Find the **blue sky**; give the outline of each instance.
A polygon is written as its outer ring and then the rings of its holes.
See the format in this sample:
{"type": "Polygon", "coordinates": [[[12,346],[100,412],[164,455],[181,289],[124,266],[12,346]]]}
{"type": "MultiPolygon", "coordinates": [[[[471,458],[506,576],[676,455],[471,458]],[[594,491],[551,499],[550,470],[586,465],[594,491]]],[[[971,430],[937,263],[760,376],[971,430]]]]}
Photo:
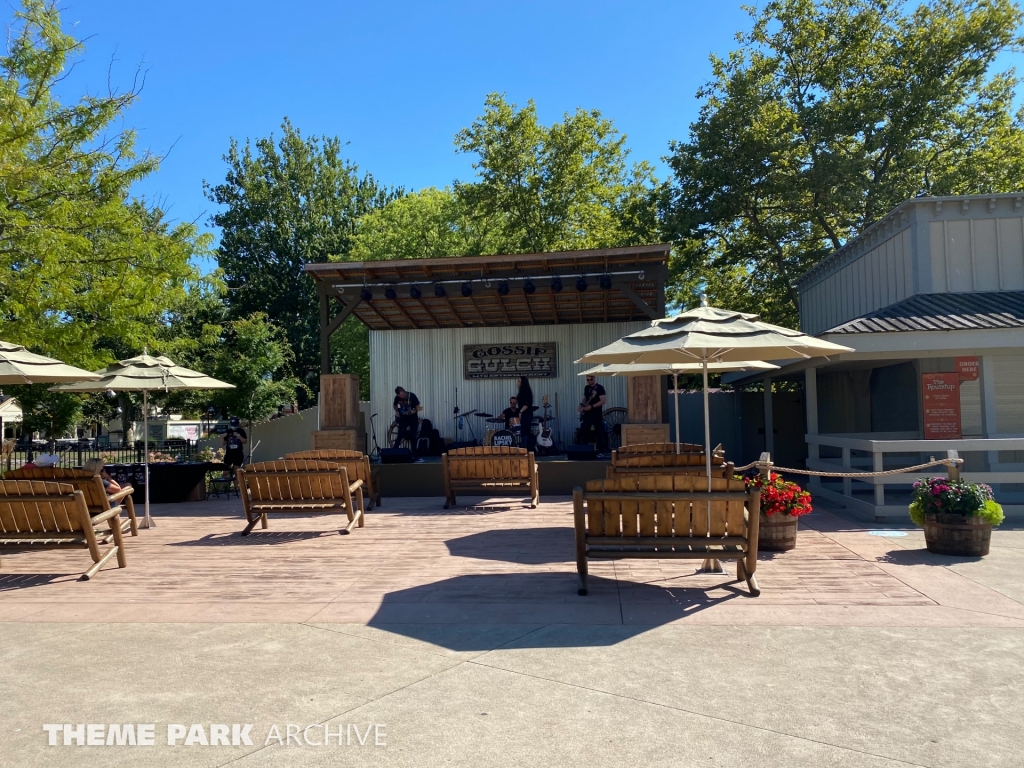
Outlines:
{"type": "MultiPolygon", "coordinates": [[[[470,156],[454,154],[453,135],[481,113],[485,94],[498,90],[520,105],[532,97],[547,124],[576,108],[598,109],[625,133],[634,158],[654,162],[663,178],[668,140],[683,138],[699,107],[694,92],[710,78],[709,52],[725,54],[735,47],[735,33],[750,24],[738,1],[646,0],[409,2],[224,0],[153,2],[134,0],[68,0],[62,5],[65,27],[87,42],[86,56],[62,86],[66,101],[106,88],[109,67],[113,84],[128,87],[138,67],[145,69],[146,81],[139,103],[128,112],[124,125],[138,129],[141,146],[166,157],[159,172],[138,185],[137,192],[161,203],[175,220],[197,220],[205,227],[214,206],[202,196],[202,181],[221,181],[229,138],[258,138],[277,131],[285,115],[306,134],[334,134],[349,142],[348,157],[383,183],[417,189],[472,177],[470,156]]],[[[0,5],[0,22],[9,23],[15,0],[0,5]]],[[[1021,57],[1007,55],[1004,66],[1021,57]]]]}
{"type": "MultiPolygon", "coordinates": [[[[334,134],[349,142],[349,157],[384,183],[415,189],[471,177],[471,157],[454,154],[453,135],[481,113],[486,93],[500,91],[519,104],[533,97],[543,121],[549,124],[577,107],[600,110],[626,134],[634,157],[660,164],[670,139],[683,137],[698,108],[694,91],[709,78],[708,52],[734,48],[733,34],[749,21],[738,3],[672,2],[651,0],[566,2],[284,2],[223,0],[156,2],[116,0],[70,0],[62,4],[64,27],[87,42],[86,56],[63,86],[66,100],[105,89],[110,65],[113,84],[128,87],[138,65],[147,71],[141,100],[128,112],[125,124],[139,130],[140,146],[166,157],[159,172],[139,185],[138,192],[166,204],[173,219],[206,221],[214,207],[202,195],[202,180],[221,181],[229,138],[261,137],[277,130],[285,115],[306,134],[334,134]]],[[[0,19],[9,24],[15,0],[6,0],[0,19]]]]}

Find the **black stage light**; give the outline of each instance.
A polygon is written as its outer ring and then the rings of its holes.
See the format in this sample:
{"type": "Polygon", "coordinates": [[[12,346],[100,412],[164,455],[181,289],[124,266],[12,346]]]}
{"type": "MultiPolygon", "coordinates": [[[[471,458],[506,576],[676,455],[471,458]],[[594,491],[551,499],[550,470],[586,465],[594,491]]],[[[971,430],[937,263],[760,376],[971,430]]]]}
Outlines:
{"type": "Polygon", "coordinates": [[[442,284],[439,283],[434,285],[434,293],[435,297],[440,298],[444,298],[446,295],[446,290],[442,284]]]}
{"type": "Polygon", "coordinates": [[[600,287],[604,290],[610,290],[612,286],[612,282],[609,275],[602,275],[599,280],[600,287]]]}
{"type": "Polygon", "coordinates": [[[536,287],[532,280],[527,280],[523,286],[523,290],[525,294],[530,295],[534,294],[536,290],[536,287]]]}
{"type": "Polygon", "coordinates": [[[563,288],[562,282],[560,277],[555,277],[551,282],[550,286],[552,293],[560,293],[563,288]]]}
{"type": "Polygon", "coordinates": [[[360,292],[360,298],[364,301],[368,301],[372,300],[372,291],[368,288],[364,287],[360,292]]]}
{"type": "Polygon", "coordinates": [[[585,292],[588,286],[587,282],[585,278],[581,277],[576,281],[576,287],[579,292],[585,292]]]}
{"type": "Polygon", "coordinates": [[[504,296],[508,295],[509,291],[509,285],[507,281],[501,281],[498,285],[498,291],[499,295],[504,296]]]}
{"type": "Polygon", "coordinates": [[[390,286],[388,286],[385,291],[385,297],[389,300],[394,300],[397,298],[397,294],[394,288],[390,286]]]}
{"type": "Polygon", "coordinates": [[[462,296],[467,297],[471,297],[473,293],[473,288],[469,282],[463,282],[461,286],[461,292],[462,296]]]}
{"type": "Polygon", "coordinates": [[[409,294],[411,299],[421,299],[422,293],[419,287],[414,285],[410,289],[409,294]]]}

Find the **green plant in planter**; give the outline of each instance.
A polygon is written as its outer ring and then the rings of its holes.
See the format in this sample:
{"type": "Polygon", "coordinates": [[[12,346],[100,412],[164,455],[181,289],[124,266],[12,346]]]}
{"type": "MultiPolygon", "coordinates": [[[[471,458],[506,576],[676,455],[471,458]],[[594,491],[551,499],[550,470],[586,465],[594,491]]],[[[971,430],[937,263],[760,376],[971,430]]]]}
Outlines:
{"type": "Polygon", "coordinates": [[[913,499],[909,507],[910,516],[914,523],[923,527],[925,522],[925,516],[931,514],[954,514],[966,517],[980,517],[993,525],[998,525],[1004,521],[1004,514],[1002,508],[994,499],[991,486],[940,477],[935,477],[914,482],[913,499]]]}

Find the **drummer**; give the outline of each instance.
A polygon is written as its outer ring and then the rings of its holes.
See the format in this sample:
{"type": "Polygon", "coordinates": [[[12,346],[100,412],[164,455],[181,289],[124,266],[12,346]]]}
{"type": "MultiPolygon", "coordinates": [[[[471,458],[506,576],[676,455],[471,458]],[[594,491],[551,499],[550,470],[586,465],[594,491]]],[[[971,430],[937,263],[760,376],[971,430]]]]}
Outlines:
{"type": "Polygon", "coordinates": [[[514,425],[519,425],[521,416],[520,411],[516,397],[511,397],[509,401],[509,407],[503,410],[501,414],[504,419],[506,429],[510,429],[514,425]]]}

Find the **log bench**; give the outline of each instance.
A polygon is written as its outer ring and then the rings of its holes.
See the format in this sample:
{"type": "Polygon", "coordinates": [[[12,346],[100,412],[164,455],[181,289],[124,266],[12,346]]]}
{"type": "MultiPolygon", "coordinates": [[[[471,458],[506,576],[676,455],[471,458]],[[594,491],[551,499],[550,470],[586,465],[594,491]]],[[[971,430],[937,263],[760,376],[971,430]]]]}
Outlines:
{"type": "Polygon", "coordinates": [[[55,467],[36,467],[13,470],[5,474],[6,479],[16,479],[52,481],[70,484],[74,489],[83,491],[91,516],[99,515],[120,504],[128,515],[122,526],[122,532],[130,532],[132,536],[138,536],[138,528],[132,495],[134,491],[131,486],[125,486],[116,493],[108,495],[100,477],[87,470],[55,467]]]}
{"type": "Polygon", "coordinates": [[[115,506],[95,516],[91,515],[83,492],[73,488],[70,484],[35,480],[1,480],[0,485],[0,546],[17,547],[81,547],[89,550],[93,563],[78,580],[89,580],[114,556],[120,568],[127,567],[120,515],[123,507],[115,506]],[[99,545],[109,545],[112,538],[113,544],[104,554],[99,545]],[[105,531],[101,529],[105,525],[110,529],[105,531]]]}
{"type": "MultiPolygon", "coordinates": [[[[675,443],[651,443],[624,446],[612,452],[611,463],[606,470],[607,479],[632,474],[648,474],[679,473],[706,474],[706,456],[702,447],[691,444],[681,444],[678,454],[675,443]]],[[[720,444],[712,451],[712,476],[731,478],[733,465],[725,461],[723,451],[720,444]]]]}
{"type": "Polygon", "coordinates": [[[735,560],[737,564],[737,581],[745,580],[752,596],[761,594],[755,578],[761,490],[746,491],[743,480],[712,478],[710,493],[706,475],[664,474],[620,477],[587,482],[586,490],[576,487],[573,494],[576,553],[580,595],[587,595],[588,559],[622,559],[627,558],[704,560],[706,567],[718,560],[735,560]]]}
{"type": "Polygon", "coordinates": [[[247,524],[241,535],[248,536],[258,521],[265,530],[268,526],[267,515],[273,513],[301,513],[346,514],[348,523],[341,533],[348,534],[356,527],[364,527],[365,514],[362,479],[350,483],[346,467],[338,463],[316,460],[278,460],[252,464],[236,470],[237,485],[242,499],[247,524]]]}
{"type": "Polygon", "coordinates": [[[285,455],[283,459],[322,460],[340,464],[346,467],[350,481],[362,480],[365,493],[369,500],[368,510],[372,510],[374,506],[381,506],[381,500],[380,479],[377,472],[372,471],[369,457],[360,451],[340,449],[321,449],[290,453],[285,455]]]}
{"type": "Polygon", "coordinates": [[[480,446],[450,450],[442,456],[443,481],[446,500],[443,508],[447,509],[457,504],[457,491],[479,491],[490,494],[520,491],[525,492],[530,496],[531,508],[536,508],[539,503],[539,486],[538,469],[533,453],[524,448],[497,446],[480,446]]]}

